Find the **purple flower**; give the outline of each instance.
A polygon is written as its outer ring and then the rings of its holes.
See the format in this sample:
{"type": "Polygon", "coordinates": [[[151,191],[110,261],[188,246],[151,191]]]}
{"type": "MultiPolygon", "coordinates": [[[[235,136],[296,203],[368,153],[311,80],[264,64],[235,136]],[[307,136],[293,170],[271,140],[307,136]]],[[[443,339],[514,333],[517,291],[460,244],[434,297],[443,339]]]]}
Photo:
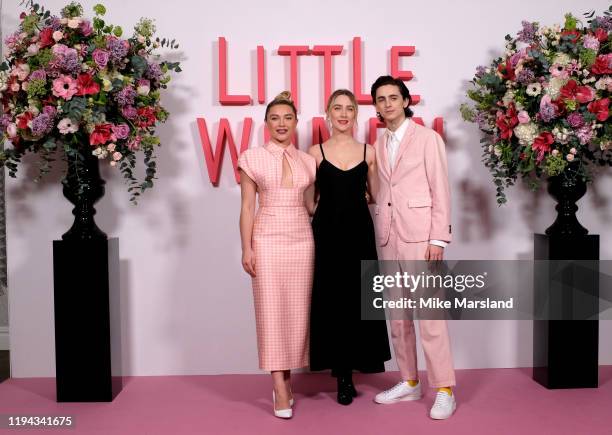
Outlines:
{"type": "Polygon", "coordinates": [[[107,48],[110,53],[110,58],[112,62],[117,63],[123,60],[127,55],[129,47],[129,43],[125,40],[120,39],[115,37],[107,37],[107,48]]]}
{"type": "Polygon", "coordinates": [[[475,76],[477,77],[475,78],[482,78],[486,73],[486,67],[481,65],[477,67],[475,76]]]}
{"type": "Polygon", "coordinates": [[[131,86],[127,86],[115,94],[115,99],[120,106],[125,106],[132,105],[136,96],[136,92],[131,86]]]}
{"type": "Polygon", "coordinates": [[[81,64],[78,58],[78,54],[76,50],[63,44],[55,44],[52,49],[54,56],[49,63],[49,67],[52,69],[59,69],[72,74],[78,74],[81,70],[81,64]]]}
{"type": "Polygon", "coordinates": [[[541,100],[540,105],[539,115],[543,122],[549,122],[556,117],[556,111],[555,107],[552,103],[551,99],[549,95],[545,95],[541,100]]]}
{"type": "Polygon", "coordinates": [[[46,72],[42,69],[41,69],[33,71],[30,75],[30,80],[46,80],[46,72]]]}
{"type": "Polygon", "coordinates": [[[609,32],[610,31],[612,30],[612,17],[608,16],[604,16],[606,17],[597,17],[593,20],[592,24],[594,24],[594,27],[600,27],[609,32]]]}
{"type": "Polygon", "coordinates": [[[5,132],[9,123],[11,122],[11,116],[7,114],[5,114],[0,117],[0,131],[5,132]]]}
{"type": "Polygon", "coordinates": [[[17,31],[12,34],[7,36],[4,41],[7,46],[11,47],[16,43],[18,42],[20,33],[21,32],[17,31]]]}
{"type": "Polygon", "coordinates": [[[129,136],[130,128],[127,124],[123,123],[122,124],[114,125],[111,127],[112,131],[118,140],[119,139],[125,139],[129,136]]]}
{"type": "Polygon", "coordinates": [[[56,114],[57,116],[57,111],[55,107],[48,105],[43,107],[43,113],[47,114],[50,118],[55,118],[56,114]]]}
{"type": "Polygon", "coordinates": [[[482,130],[490,130],[491,128],[490,124],[489,123],[488,118],[484,112],[478,112],[475,118],[476,123],[477,121],[478,127],[482,130]]]}
{"type": "Polygon", "coordinates": [[[572,112],[567,118],[568,123],[569,123],[572,128],[579,128],[583,126],[584,124],[584,120],[582,116],[579,112],[572,112]]]}
{"type": "Polygon", "coordinates": [[[593,131],[590,126],[587,125],[582,127],[575,132],[575,133],[579,140],[582,145],[589,143],[593,136],[593,131]]]}
{"type": "Polygon", "coordinates": [[[87,20],[85,20],[81,22],[80,29],[81,33],[85,36],[88,36],[92,34],[93,30],[93,29],[90,22],[87,20]]]}
{"type": "Polygon", "coordinates": [[[96,48],[93,52],[92,55],[93,59],[99,68],[103,68],[106,67],[110,57],[110,53],[106,50],[96,48]]]}
{"type": "Polygon", "coordinates": [[[533,71],[527,68],[523,68],[517,75],[517,80],[518,82],[526,85],[535,81],[535,75],[533,71]]]}
{"type": "Polygon", "coordinates": [[[31,124],[31,128],[33,136],[41,136],[51,131],[53,127],[53,120],[47,113],[43,113],[39,115],[32,119],[31,124]]]}
{"type": "Polygon", "coordinates": [[[62,29],[60,28],[62,27],[60,18],[55,16],[50,18],[50,27],[52,27],[54,31],[62,29]]]}
{"type": "Polygon", "coordinates": [[[529,44],[534,42],[535,37],[538,26],[537,23],[531,23],[527,21],[522,21],[522,30],[518,32],[518,41],[520,41],[529,44]]]}
{"type": "Polygon", "coordinates": [[[160,65],[156,63],[148,63],[148,65],[147,69],[145,73],[145,77],[149,78],[152,82],[157,83],[158,83],[163,74],[160,65]]]}
{"type": "Polygon", "coordinates": [[[588,49],[598,50],[600,45],[599,40],[595,37],[591,35],[585,35],[583,38],[583,46],[588,49]]]}
{"type": "Polygon", "coordinates": [[[130,120],[135,119],[137,116],[137,110],[135,107],[131,106],[128,105],[121,108],[121,112],[124,117],[130,120]]]}

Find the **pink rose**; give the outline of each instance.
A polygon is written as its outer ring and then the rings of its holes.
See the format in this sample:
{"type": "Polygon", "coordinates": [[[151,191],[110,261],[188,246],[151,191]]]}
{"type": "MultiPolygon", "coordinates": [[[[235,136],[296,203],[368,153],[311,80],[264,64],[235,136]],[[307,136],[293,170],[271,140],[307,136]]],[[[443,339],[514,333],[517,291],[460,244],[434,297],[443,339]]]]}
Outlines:
{"type": "Polygon", "coordinates": [[[123,123],[122,124],[114,125],[111,128],[117,139],[125,139],[129,136],[130,128],[127,124],[123,123]]]}
{"type": "Polygon", "coordinates": [[[98,48],[93,51],[92,55],[93,59],[98,66],[100,68],[104,68],[107,64],[110,57],[110,53],[106,50],[100,49],[98,48]]]}
{"type": "Polygon", "coordinates": [[[530,121],[530,117],[528,113],[525,110],[521,110],[518,114],[518,119],[519,123],[524,124],[529,122],[530,121]]]}

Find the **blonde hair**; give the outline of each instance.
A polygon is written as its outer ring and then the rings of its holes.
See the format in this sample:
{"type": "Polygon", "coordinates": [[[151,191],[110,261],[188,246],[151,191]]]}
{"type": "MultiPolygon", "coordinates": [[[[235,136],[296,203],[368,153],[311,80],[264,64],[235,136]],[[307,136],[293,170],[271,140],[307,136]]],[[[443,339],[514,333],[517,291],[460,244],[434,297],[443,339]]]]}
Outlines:
{"type": "Polygon", "coordinates": [[[292,99],[291,93],[288,91],[284,91],[280,93],[267,105],[265,113],[264,120],[267,120],[268,113],[271,108],[277,105],[286,105],[290,107],[297,119],[297,110],[294,103],[292,99]]]}
{"type": "Polygon", "coordinates": [[[343,95],[348,97],[353,105],[356,113],[358,112],[358,104],[355,96],[350,90],[346,89],[336,89],[330,96],[327,102],[326,113],[329,113],[331,107],[335,99],[339,96],[343,95]]]}

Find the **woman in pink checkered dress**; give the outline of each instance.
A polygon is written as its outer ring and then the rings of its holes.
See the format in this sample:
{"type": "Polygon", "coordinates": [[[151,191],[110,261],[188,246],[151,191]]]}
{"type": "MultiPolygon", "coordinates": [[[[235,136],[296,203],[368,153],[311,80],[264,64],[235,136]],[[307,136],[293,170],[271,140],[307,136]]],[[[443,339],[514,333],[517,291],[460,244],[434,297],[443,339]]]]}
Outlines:
{"type": "Polygon", "coordinates": [[[245,271],[252,276],[260,368],[272,372],[275,401],[274,407],[275,415],[286,418],[291,417],[293,400],[290,385],[290,370],[309,365],[309,313],[314,261],[314,244],[310,220],[310,215],[314,207],[314,184],[316,168],[315,159],[294,147],[291,143],[297,122],[296,110],[289,93],[281,94],[266,107],[265,122],[272,138],[265,146],[249,149],[241,154],[238,164],[240,169],[242,201],[240,225],[243,256],[242,263],[245,271]],[[255,215],[255,195],[259,193],[259,206],[255,215]]]}

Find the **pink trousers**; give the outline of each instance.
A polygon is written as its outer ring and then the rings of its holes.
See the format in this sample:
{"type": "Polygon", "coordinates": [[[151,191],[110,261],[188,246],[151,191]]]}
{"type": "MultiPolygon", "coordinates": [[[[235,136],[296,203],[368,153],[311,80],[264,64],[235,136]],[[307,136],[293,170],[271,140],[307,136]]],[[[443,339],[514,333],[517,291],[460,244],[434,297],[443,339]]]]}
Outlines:
{"type": "MultiPolygon", "coordinates": [[[[436,388],[456,385],[449,335],[446,320],[431,320],[419,319],[420,336],[426,361],[428,379],[430,387],[436,388]]],[[[418,380],[415,326],[413,320],[390,320],[391,334],[396,360],[403,380],[418,380]]],[[[388,243],[380,248],[380,260],[423,260],[429,242],[415,242],[411,243],[403,242],[397,235],[392,221],[388,243]]]]}

